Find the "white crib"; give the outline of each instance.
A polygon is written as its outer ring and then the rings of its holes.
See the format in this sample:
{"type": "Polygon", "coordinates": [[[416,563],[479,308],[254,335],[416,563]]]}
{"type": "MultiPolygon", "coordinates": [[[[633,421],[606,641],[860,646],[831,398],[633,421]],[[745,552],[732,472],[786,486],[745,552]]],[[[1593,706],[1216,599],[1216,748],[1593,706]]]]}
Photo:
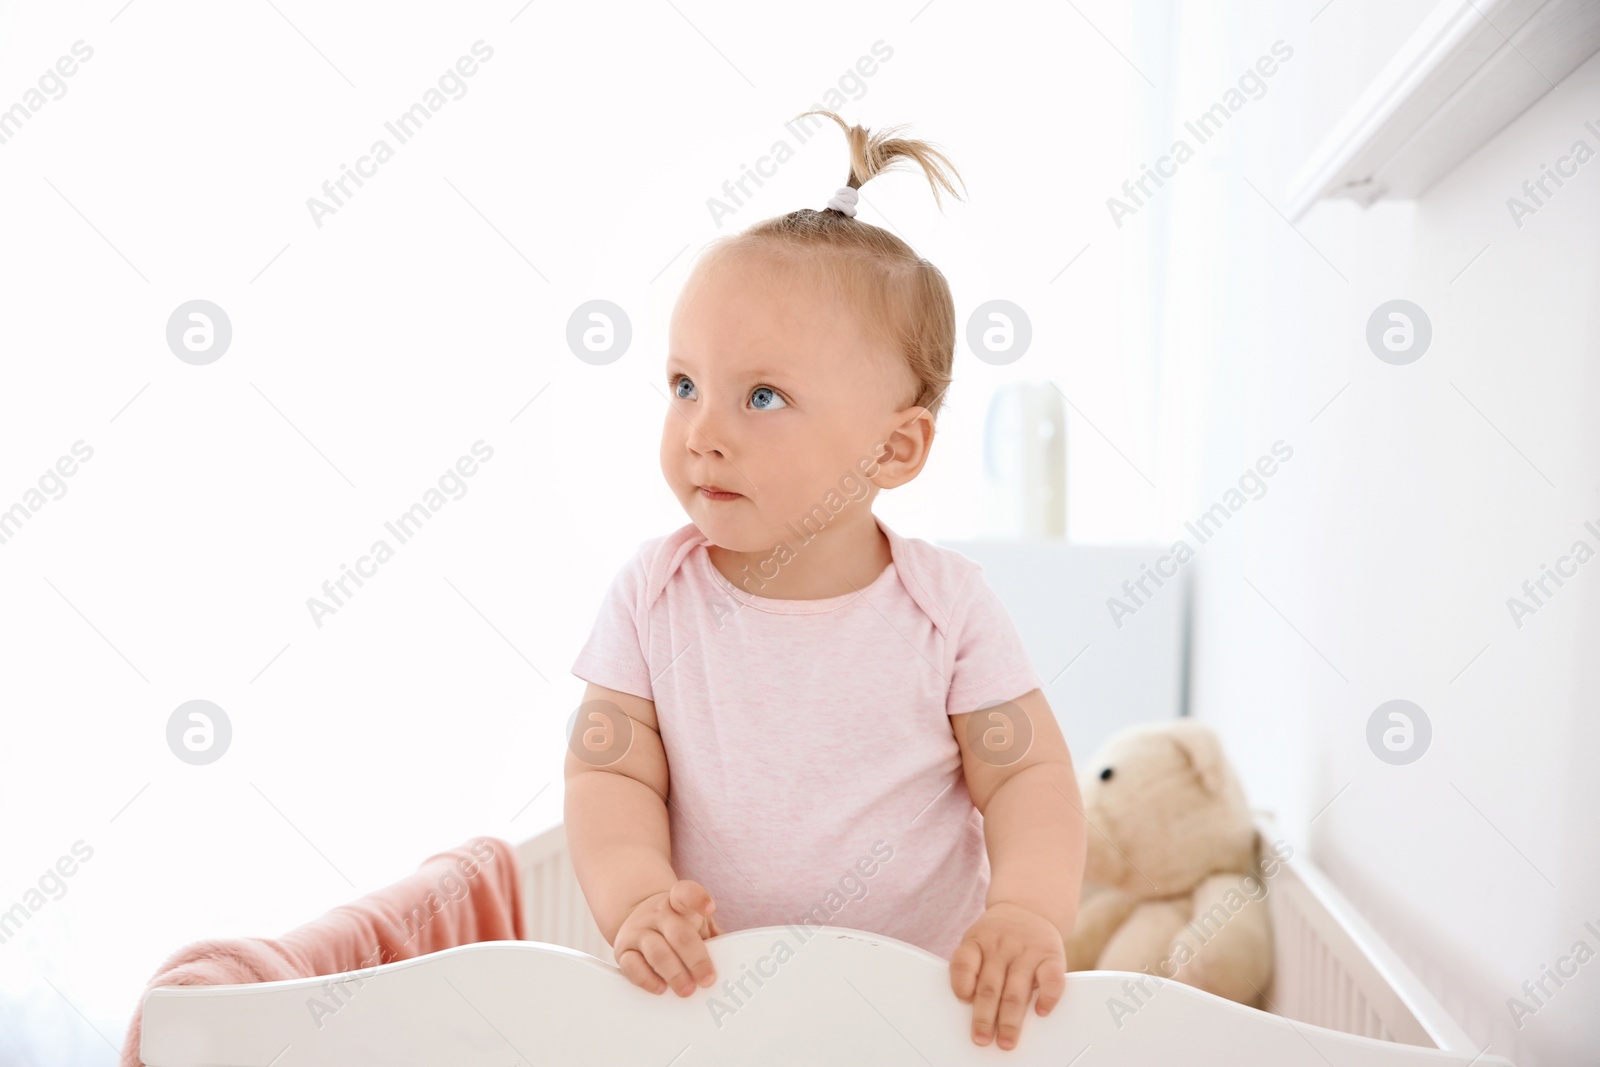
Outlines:
{"type": "MultiPolygon", "coordinates": [[[[401,1067],[506,1067],[511,1064],[667,1065],[980,1064],[1141,1067],[1271,1065],[1275,1067],[1511,1067],[1510,1061],[1481,1051],[1314,865],[1294,854],[1269,881],[1276,948],[1276,975],[1265,994],[1272,1011],[1249,1008],[1178,983],[1122,972],[1071,972],[1064,998],[1048,1018],[1028,1013],[1017,1048],[975,1047],[969,1037],[971,1008],[953,997],[945,960],[897,940],[841,928],[769,927],[724,935],[707,942],[719,984],[686,997],[642,992],[621,975],[587,908],[567,858],[564,830],[559,826],[518,846],[531,941],[484,942],[339,977],[232,986],[155,989],[145,998],[142,1056],[151,1067],[345,1067],[356,1063],[401,1067]],[[1113,997],[1135,1012],[1111,1012],[1113,997]],[[338,1010],[311,1012],[312,999],[338,1010]]],[[[1263,840],[1280,836],[1262,819],[1263,840]]]]}

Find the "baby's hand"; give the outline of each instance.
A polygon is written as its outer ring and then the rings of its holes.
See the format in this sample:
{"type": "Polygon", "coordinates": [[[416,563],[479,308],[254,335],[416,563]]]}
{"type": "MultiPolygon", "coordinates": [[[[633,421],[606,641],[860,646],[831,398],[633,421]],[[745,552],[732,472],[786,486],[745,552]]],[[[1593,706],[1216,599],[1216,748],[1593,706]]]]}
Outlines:
{"type": "Polygon", "coordinates": [[[637,904],[620,926],[612,947],[619,967],[629,980],[649,992],[660,994],[670,983],[681,998],[692,994],[696,985],[711,986],[716,974],[703,940],[721,933],[711,913],[716,906],[708,891],[698,882],[680,879],[669,890],[656,893],[637,904]]]}
{"type": "Polygon", "coordinates": [[[989,907],[968,931],[951,959],[951,985],[958,999],[973,1004],[972,1038],[977,1045],[987,1045],[994,1031],[998,1007],[999,1047],[1006,1050],[1015,1046],[1027,1006],[1036,986],[1040,991],[1035,1011],[1042,1017],[1051,1011],[1065,991],[1065,956],[1061,932],[1049,919],[1020,905],[1001,903],[989,907]]]}

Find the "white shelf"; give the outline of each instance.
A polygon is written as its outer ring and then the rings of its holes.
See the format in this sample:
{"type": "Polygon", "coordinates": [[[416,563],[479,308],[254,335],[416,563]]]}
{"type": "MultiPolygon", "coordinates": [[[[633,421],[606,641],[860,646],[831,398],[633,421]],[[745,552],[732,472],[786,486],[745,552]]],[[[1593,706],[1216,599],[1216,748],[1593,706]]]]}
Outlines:
{"type": "Polygon", "coordinates": [[[1366,206],[1384,198],[1407,199],[1420,195],[1551,89],[1600,47],[1600,0],[1442,0],[1332,131],[1291,183],[1288,198],[1291,219],[1301,218],[1319,199],[1338,197],[1354,199],[1366,206]]]}

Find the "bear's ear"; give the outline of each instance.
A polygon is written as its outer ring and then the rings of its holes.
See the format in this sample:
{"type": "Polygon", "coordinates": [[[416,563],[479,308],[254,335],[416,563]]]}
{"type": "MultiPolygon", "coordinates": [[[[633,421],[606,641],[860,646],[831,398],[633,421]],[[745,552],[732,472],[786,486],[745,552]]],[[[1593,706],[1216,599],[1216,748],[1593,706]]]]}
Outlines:
{"type": "Polygon", "coordinates": [[[1169,735],[1181,753],[1192,767],[1203,789],[1214,796],[1220,793],[1226,781],[1226,765],[1220,741],[1212,730],[1197,723],[1181,723],[1175,725],[1169,735]]]}

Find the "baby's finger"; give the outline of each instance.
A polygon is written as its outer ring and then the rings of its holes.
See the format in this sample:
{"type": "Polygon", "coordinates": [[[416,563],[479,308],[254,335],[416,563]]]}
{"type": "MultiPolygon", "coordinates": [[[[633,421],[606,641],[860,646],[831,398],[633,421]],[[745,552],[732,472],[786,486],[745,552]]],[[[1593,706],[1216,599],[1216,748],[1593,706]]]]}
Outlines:
{"type": "Polygon", "coordinates": [[[1061,959],[1055,956],[1050,956],[1040,963],[1035,973],[1040,992],[1035,1008],[1037,1014],[1043,1016],[1049,1013],[1061,999],[1066,988],[1065,967],[1061,959]]]}
{"type": "Polygon", "coordinates": [[[618,958],[618,967],[631,982],[650,993],[658,994],[664,992],[667,987],[664,981],[652,970],[641,952],[635,948],[623,949],[618,958]]]}
{"type": "Polygon", "coordinates": [[[640,949],[653,970],[680,996],[688,996],[694,991],[694,985],[687,970],[675,951],[659,931],[651,928],[640,935],[640,949]]]}
{"type": "Polygon", "coordinates": [[[686,917],[692,916],[699,917],[709,916],[715,907],[715,903],[708,890],[698,882],[686,879],[677,881],[669,892],[669,901],[674,911],[686,917]]]}
{"type": "Polygon", "coordinates": [[[978,1045],[987,1045],[993,1037],[1000,997],[1004,989],[1005,973],[1005,962],[990,954],[985,956],[978,974],[973,1001],[972,1037],[978,1045]]]}
{"type": "Polygon", "coordinates": [[[952,990],[961,1002],[971,1002],[982,960],[982,950],[976,940],[969,938],[962,941],[952,956],[950,973],[952,990]]]}
{"type": "Polygon", "coordinates": [[[1003,992],[1000,998],[997,1024],[998,1044],[1003,1049],[1013,1048],[1018,1041],[1027,1006],[1032,997],[1036,967],[1025,957],[1011,961],[1007,969],[1003,992]]]}
{"type": "Polygon", "coordinates": [[[711,985],[715,979],[715,969],[698,929],[691,924],[693,920],[681,920],[673,921],[669,919],[662,924],[662,933],[679,958],[687,966],[693,983],[703,987],[711,985]]]}

